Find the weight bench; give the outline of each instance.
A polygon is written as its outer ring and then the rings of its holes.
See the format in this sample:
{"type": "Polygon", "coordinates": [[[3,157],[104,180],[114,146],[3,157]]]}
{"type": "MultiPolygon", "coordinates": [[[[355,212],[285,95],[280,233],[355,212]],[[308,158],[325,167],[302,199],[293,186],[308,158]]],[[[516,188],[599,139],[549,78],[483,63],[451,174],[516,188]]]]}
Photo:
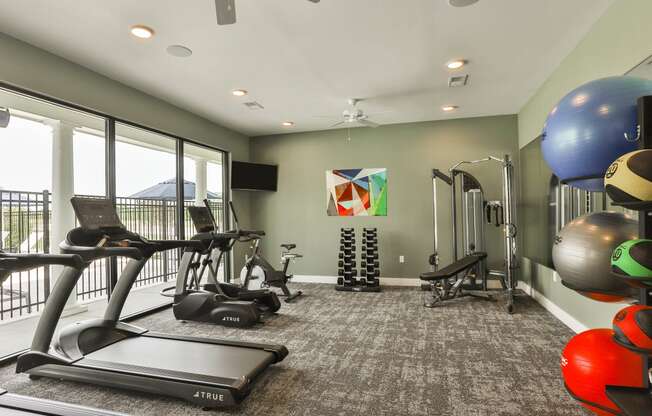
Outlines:
{"type": "Polygon", "coordinates": [[[427,296],[423,306],[430,307],[434,307],[439,302],[450,299],[467,295],[482,297],[489,299],[490,297],[486,290],[463,290],[463,284],[468,278],[480,275],[480,268],[484,266],[484,261],[488,255],[483,252],[477,252],[462,258],[447,266],[437,271],[422,273],[419,279],[426,281],[432,294],[427,296]]]}

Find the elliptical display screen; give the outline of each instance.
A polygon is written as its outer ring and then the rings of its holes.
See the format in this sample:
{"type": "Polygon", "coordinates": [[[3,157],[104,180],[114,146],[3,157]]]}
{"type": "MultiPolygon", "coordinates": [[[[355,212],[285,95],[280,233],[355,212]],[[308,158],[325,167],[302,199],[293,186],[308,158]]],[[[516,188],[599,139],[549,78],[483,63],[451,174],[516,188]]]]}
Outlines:
{"type": "Polygon", "coordinates": [[[208,208],[199,206],[189,206],[188,211],[195,227],[198,233],[210,232],[215,231],[211,214],[208,208]]]}

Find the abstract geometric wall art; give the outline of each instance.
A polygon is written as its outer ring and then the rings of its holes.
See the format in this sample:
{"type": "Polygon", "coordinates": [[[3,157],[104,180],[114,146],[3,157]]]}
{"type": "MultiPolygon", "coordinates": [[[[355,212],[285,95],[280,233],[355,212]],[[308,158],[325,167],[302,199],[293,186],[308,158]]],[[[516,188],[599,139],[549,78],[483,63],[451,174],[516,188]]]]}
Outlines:
{"type": "Polygon", "coordinates": [[[328,195],[327,212],[328,216],[387,216],[387,168],[366,168],[364,169],[339,169],[326,171],[326,180],[328,195]]]}

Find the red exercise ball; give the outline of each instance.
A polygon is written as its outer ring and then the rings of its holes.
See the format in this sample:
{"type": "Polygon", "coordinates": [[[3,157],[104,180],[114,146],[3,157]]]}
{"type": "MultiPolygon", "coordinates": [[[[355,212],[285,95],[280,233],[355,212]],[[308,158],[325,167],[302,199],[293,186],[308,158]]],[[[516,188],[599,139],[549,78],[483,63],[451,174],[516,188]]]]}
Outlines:
{"type": "Polygon", "coordinates": [[[621,414],[619,408],[607,397],[605,388],[609,385],[628,387],[644,387],[643,356],[620,345],[614,340],[614,331],[609,329],[592,329],[584,332],[572,338],[564,349],[561,358],[561,365],[565,386],[569,393],[585,407],[597,415],[604,416],[611,416],[621,414]]]}
{"type": "Polygon", "coordinates": [[[618,312],[613,320],[614,337],[618,343],[629,349],[646,354],[652,354],[652,307],[639,305],[633,305],[625,308],[618,312]]]}

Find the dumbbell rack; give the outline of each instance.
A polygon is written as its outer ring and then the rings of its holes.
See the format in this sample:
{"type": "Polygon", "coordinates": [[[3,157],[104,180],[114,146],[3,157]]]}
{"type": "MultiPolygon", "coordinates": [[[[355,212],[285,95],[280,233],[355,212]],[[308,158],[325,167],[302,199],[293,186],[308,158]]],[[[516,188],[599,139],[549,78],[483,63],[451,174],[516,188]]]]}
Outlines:
{"type": "Polygon", "coordinates": [[[337,290],[344,290],[339,287],[354,287],[356,283],[356,276],[357,276],[356,261],[355,230],[352,228],[342,228],[340,238],[340,249],[338,257],[338,284],[336,287],[337,290]]]}
{"type": "MultiPolygon", "coordinates": [[[[608,397],[622,409],[625,416],[633,416],[650,415],[652,412],[652,388],[649,381],[651,365],[650,358],[646,356],[643,376],[645,381],[645,387],[641,388],[631,388],[608,386],[606,392],[608,397]]],[[[640,149],[652,149],[652,96],[645,96],[638,99],[638,117],[640,128],[640,149]]],[[[636,206],[624,206],[627,208],[634,209],[639,211],[639,238],[644,239],[652,239],[652,201],[636,206]]],[[[640,289],[640,305],[652,306],[652,291],[649,289],[640,289]]]]}
{"type": "Polygon", "coordinates": [[[338,264],[338,283],[335,289],[339,291],[362,292],[379,292],[381,289],[379,278],[380,274],[379,263],[378,236],[376,228],[364,228],[362,236],[360,271],[360,279],[357,278],[356,259],[355,230],[352,228],[342,228],[340,238],[340,248],[338,264]]]}

